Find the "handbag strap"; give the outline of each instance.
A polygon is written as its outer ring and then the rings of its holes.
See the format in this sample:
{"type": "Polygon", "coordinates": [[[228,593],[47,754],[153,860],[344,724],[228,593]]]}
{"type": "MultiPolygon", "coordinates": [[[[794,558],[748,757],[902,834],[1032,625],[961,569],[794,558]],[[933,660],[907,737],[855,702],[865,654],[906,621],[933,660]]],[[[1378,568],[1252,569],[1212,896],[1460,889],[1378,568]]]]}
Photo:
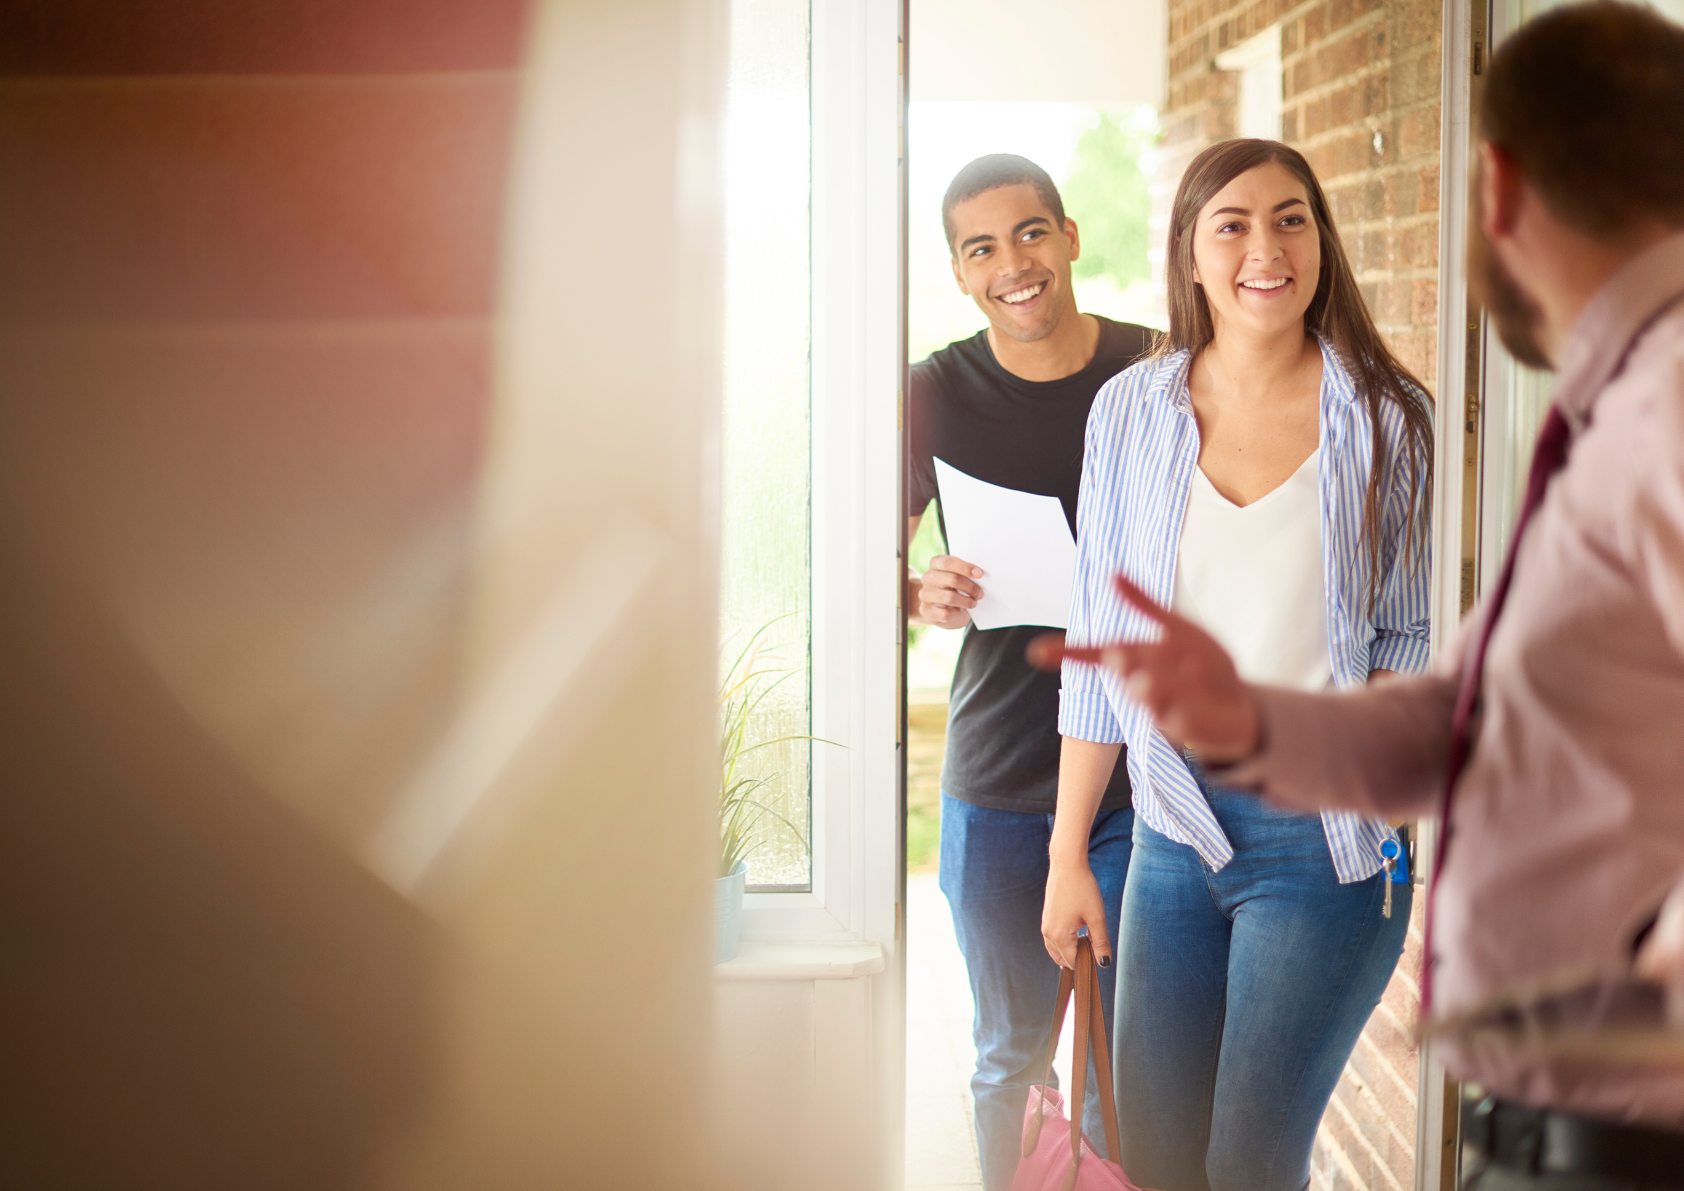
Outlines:
{"type": "MultiPolygon", "coordinates": [[[[1072,1055],[1072,1083],[1070,1107],[1072,1159],[1064,1187],[1073,1187],[1079,1165],[1088,1065],[1092,1057],[1108,1151],[1115,1161],[1121,1150],[1109,1046],[1105,1028],[1097,965],[1088,937],[1079,938],[1076,970],[1060,967],[1060,984],[1041,1087],[1049,1085],[1056,1051],[1073,994],[1076,1004],[1076,1033],[1072,1055]]],[[[1024,1130],[1022,1154],[1027,1157],[1036,1147],[1045,1110],[1045,1096],[1041,1096],[1036,1115],[1024,1130]]]]}
{"type": "Polygon", "coordinates": [[[1099,995],[1097,965],[1093,963],[1090,951],[1088,971],[1094,987],[1094,994],[1091,1000],[1091,1045],[1101,1107],[1102,1122],[1111,1159],[1120,1163],[1120,1135],[1115,1098],[1114,1078],[1108,1039],[1103,1017],[1102,1002],[1099,995]]]}
{"type": "Polygon", "coordinates": [[[1095,966],[1089,940],[1084,936],[1078,939],[1077,967],[1075,974],[1076,1025],[1072,1061],[1072,1086],[1068,1112],[1070,1120],[1071,1166],[1064,1183],[1064,1191],[1070,1191],[1074,1186],[1080,1161],[1088,1060],[1097,987],[1093,972],[1095,966]]]}
{"type": "Polygon", "coordinates": [[[1073,1191],[1080,1165],[1087,1075],[1091,1056],[1101,1109],[1102,1124],[1112,1160],[1120,1160],[1120,1142],[1109,1047],[1106,1033],[1096,960],[1088,938],[1078,939],[1077,969],[1074,974],[1076,1009],[1076,1033],[1072,1055],[1072,1089],[1070,1106],[1071,1164],[1064,1183],[1064,1191],[1073,1191]]]}
{"type": "MultiPolygon", "coordinates": [[[[1047,1058],[1040,1085],[1043,1089],[1050,1083],[1055,1055],[1064,1020],[1075,986],[1076,972],[1060,966],[1060,980],[1054,1020],[1048,1044],[1047,1058]]],[[[1036,1115],[1025,1127],[1022,1143],[1022,1156],[1027,1157],[1034,1149],[1037,1144],[1046,1107],[1044,1094],[1039,1100],[1036,1115]]]]}

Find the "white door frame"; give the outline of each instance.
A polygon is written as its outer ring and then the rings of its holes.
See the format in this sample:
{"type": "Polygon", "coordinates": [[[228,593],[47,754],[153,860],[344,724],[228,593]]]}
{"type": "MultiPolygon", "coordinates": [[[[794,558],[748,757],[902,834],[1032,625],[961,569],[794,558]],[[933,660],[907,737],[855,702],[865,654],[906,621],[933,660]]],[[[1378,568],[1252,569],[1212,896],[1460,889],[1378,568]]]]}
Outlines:
{"type": "MultiPolygon", "coordinates": [[[[1479,503],[1485,320],[1469,294],[1466,259],[1476,86],[1489,53],[1489,0],[1443,0],[1442,55],[1437,392],[1435,439],[1436,463],[1432,533],[1434,572],[1430,611],[1435,654],[1448,643],[1477,594],[1479,574],[1479,503]]],[[[1454,1191],[1459,1181],[1459,1091],[1447,1078],[1430,1042],[1423,1042],[1418,1058],[1415,1191],[1454,1191]]],[[[1437,821],[1421,821],[1419,857],[1424,878],[1430,882],[1438,836],[1437,821]]]]}

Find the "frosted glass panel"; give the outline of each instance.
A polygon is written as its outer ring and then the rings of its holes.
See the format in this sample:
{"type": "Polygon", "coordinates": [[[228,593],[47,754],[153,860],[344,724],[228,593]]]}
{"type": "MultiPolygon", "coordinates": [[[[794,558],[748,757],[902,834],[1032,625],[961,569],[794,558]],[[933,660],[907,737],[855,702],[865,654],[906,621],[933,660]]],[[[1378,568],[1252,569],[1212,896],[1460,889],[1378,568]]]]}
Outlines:
{"type": "MultiPolygon", "coordinates": [[[[809,13],[807,0],[733,0],[724,141],[726,204],[725,398],[723,475],[722,652],[726,664],[759,636],[776,686],[751,717],[749,741],[806,736],[810,731],[810,266],[810,168],[809,13]]],[[[748,876],[750,888],[809,889],[811,748],[805,739],[793,739],[751,753],[743,764],[749,773],[770,779],[754,796],[768,809],[759,816],[748,876]]]]}
{"type": "Polygon", "coordinates": [[[1554,375],[1526,368],[1507,355],[1492,330],[1487,332],[1491,353],[1483,414],[1481,527],[1479,591],[1488,593],[1500,570],[1524,496],[1533,450],[1542,421],[1553,397],[1554,375]]]}

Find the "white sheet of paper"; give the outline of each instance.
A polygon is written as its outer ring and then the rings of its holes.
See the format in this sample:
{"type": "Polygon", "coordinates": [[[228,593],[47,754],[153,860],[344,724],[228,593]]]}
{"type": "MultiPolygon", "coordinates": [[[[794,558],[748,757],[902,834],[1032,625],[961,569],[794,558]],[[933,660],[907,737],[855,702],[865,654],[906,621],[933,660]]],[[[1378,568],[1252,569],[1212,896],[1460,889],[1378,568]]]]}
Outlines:
{"type": "Polygon", "coordinates": [[[1059,498],[1032,494],[983,482],[938,459],[934,460],[947,536],[948,553],[983,570],[977,581],[984,594],[970,614],[980,630],[1020,625],[1066,628],[1075,561],[1075,545],[1059,498]]]}

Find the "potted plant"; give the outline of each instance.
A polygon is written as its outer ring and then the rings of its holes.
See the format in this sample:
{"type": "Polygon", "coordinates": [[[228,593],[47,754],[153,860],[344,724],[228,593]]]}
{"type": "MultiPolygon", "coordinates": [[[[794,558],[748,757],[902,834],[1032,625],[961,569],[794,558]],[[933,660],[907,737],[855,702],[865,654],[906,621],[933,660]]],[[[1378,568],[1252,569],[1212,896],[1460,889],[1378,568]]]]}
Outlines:
{"type": "Polygon", "coordinates": [[[753,741],[750,734],[754,712],[776,687],[797,671],[763,649],[766,629],[761,629],[726,670],[720,686],[721,738],[721,776],[719,790],[719,864],[715,882],[715,963],[727,962],[736,955],[745,888],[748,856],[763,842],[762,833],[771,820],[794,835],[807,848],[807,840],[795,826],[760,798],[761,790],[780,779],[782,773],[744,773],[743,760],[750,754],[786,741],[818,739],[804,734],[786,735],[753,741]]]}

